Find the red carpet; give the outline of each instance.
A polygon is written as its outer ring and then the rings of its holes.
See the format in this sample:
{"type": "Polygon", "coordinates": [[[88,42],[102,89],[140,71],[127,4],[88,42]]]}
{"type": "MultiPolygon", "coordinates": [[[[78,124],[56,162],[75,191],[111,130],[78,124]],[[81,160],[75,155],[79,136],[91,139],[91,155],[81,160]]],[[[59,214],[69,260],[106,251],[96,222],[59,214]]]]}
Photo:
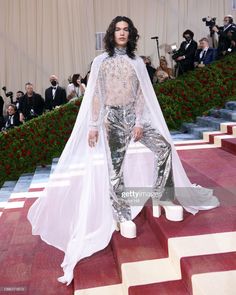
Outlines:
{"type": "MultiPolygon", "coordinates": [[[[148,205],[135,220],[138,230],[138,238],[130,240],[122,237],[116,231],[109,246],[105,249],[88,258],[84,259],[76,266],[74,283],[67,287],[57,282],[56,278],[62,275],[60,264],[63,259],[63,253],[41,241],[38,237],[31,235],[31,228],[26,218],[28,210],[34,199],[27,199],[23,209],[5,209],[0,219],[0,259],[1,263],[0,278],[0,294],[6,294],[3,288],[13,288],[8,294],[17,294],[17,288],[22,288],[19,294],[42,295],[66,295],[73,294],[74,290],[119,284],[121,283],[121,267],[123,263],[169,257],[167,243],[169,238],[215,233],[236,231],[236,200],[234,187],[236,171],[236,156],[221,149],[204,149],[200,150],[186,150],[178,152],[183,162],[185,168],[192,182],[215,189],[215,193],[222,203],[221,207],[209,211],[201,212],[194,216],[186,212],[184,222],[168,222],[163,215],[158,219],[152,217],[152,209],[148,205]]],[[[178,295],[191,294],[191,275],[197,273],[236,269],[236,253],[223,253],[211,255],[204,255],[192,257],[185,257],[181,259],[182,280],[177,280],[140,286],[129,287],[129,295],[173,294],[178,295]]],[[[41,189],[30,189],[35,192],[41,189]]]]}

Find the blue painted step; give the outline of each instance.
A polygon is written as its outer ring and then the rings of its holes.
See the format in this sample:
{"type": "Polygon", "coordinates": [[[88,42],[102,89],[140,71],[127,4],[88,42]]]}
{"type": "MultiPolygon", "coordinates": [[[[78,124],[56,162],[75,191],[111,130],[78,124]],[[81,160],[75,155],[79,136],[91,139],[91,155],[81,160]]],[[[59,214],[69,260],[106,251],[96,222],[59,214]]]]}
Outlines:
{"type": "Polygon", "coordinates": [[[216,130],[220,130],[220,124],[226,121],[224,120],[226,119],[220,118],[216,118],[209,116],[204,116],[200,117],[197,117],[196,122],[199,125],[205,127],[210,127],[215,129],[216,130]]]}
{"type": "Polygon", "coordinates": [[[26,192],[28,191],[32,180],[34,175],[33,173],[29,173],[25,174],[22,174],[20,178],[19,178],[13,191],[14,193],[21,192],[26,192]]]}
{"type": "Polygon", "coordinates": [[[200,126],[199,124],[193,123],[183,123],[182,128],[181,130],[186,133],[190,133],[191,134],[197,139],[202,139],[203,137],[203,132],[211,131],[215,131],[216,129],[212,127],[207,126],[209,127],[200,126]]]}
{"type": "Polygon", "coordinates": [[[6,181],[3,185],[1,189],[0,190],[0,202],[7,202],[10,197],[10,196],[14,189],[17,182],[15,181],[6,181]]]}
{"type": "Polygon", "coordinates": [[[236,110],[236,101],[230,101],[225,104],[225,108],[231,110],[236,110]]]}
{"type": "Polygon", "coordinates": [[[187,133],[183,133],[179,131],[171,131],[170,133],[173,141],[179,141],[188,140],[192,140],[199,139],[193,134],[187,133]]]}
{"type": "Polygon", "coordinates": [[[220,109],[219,111],[221,118],[222,118],[228,121],[236,121],[236,110],[224,109],[220,109]]]}
{"type": "Polygon", "coordinates": [[[51,172],[51,165],[48,165],[44,167],[40,166],[39,165],[36,169],[33,177],[31,183],[47,182],[51,172]]]}

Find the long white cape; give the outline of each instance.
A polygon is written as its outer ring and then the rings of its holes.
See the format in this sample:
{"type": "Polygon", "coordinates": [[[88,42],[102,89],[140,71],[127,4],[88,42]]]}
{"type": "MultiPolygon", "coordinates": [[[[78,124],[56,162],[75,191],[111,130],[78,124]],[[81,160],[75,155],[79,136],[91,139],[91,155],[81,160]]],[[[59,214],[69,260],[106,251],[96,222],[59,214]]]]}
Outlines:
{"type": "MultiPolygon", "coordinates": [[[[64,272],[64,279],[69,283],[73,277],[73,270],[78,261],[106,247],[110,241],[114,228],[112,209],[109,196],[109,179],[107,158],[105,150],[104,133],[102,126],[99,132],[99,141],[95,148],[89,148],[87,140],[92,99],[100,66],[103,60],[107,57],[107,52],[94,59],[88,84],[74,128],[61,156],[53,174],[51,175],[47,186],[29,210],[28,218],[32,225],[32,231],[34,235],[40,235],[45,242],[65,252],[65,256],[62,265],[64,272]]],[[[130,59],[126,56],[134,68],[139,80],[152,123],[172,146],[172,164],[177,198],[180,203],[188,212],[195,214],[201,209],[209,209],[219,206],[218,198],[214,197],[211,190],[202,188],[198,189],[194,188],[186,175],[175,148],[144,64],[141,58],[130,59]]],[[[129,148],[126,156],[124,178],[126,186],[134,187],[138,186],[145,187],[150,187],[152,183],[153,154],[144,148],[134,145],[129,148]]],[[[133,206],[132,211],[132,219],[140,212],[143,206],[133,206]]]]}

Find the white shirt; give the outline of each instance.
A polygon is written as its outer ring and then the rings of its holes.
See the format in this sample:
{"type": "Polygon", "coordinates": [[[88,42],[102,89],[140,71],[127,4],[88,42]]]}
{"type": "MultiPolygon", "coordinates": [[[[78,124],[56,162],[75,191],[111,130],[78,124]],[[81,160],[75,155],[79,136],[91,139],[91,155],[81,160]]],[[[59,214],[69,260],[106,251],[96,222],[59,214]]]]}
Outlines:
{"type": "MultiPolygon", "coordinates": [[[[74,90],[76,93],[78,98],[79,97],[82,95],[80,88],[81,87],[77,87],[72,83],[70,83],[67,87],[67,96],[69,96],[74,90]]],[[[84,88],[84,89],[86,88],[85,84],[82,83],[82,85],[84,88]]]]}
{"type": "Polygon", "coordinates": [[[53,87],[52,90],[52,94],[54,100],[55,95],[58,85],[56,86],[51,86],[53,87]]]}
{"type": "Polygon", "coordinates": [[[199,56],[200,58],[201,59],[205,51],[206,53],[204,54],[206,54],[209,47],[205,47],[207,48],[202,49],[202,51],[201,51],[199,56]]]}

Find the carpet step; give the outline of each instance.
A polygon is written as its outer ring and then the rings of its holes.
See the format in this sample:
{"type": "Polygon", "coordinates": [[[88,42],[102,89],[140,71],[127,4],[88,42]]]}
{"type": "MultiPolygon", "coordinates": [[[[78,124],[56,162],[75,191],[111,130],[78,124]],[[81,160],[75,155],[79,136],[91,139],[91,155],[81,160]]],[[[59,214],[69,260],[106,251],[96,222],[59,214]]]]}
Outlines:
{"type": "Polygon", "coordinates": [[[34,201],[35,200],[30,199],[25,201],[25,206],[21,209],[4,210],[0,224],[0,257],[1,261],[0,278],[0,286],[10,286],[14,291],[21,286],[21,294],[29,294],[40,295],[44,294],[57,295],[72,295],[74,291],[73,284],[68,287],[57,282],[57,277],[61,276],[61,270],[59,266],[63,259],[63,253],[55,248],[46,244],[37,236],[32,236],[31,227],[27,219],[28,210],[34,201]]]}
{"type": "Polygon", "coordinates": [[[15,181],[5,181],[1,189],[0,190],[0,203],[3,202],[5,202],[9,200],[11,193],[12,193],[17,182],[15,181]]]}
{"type": "Polygon", "coordinates": [[[92,288],[113,285],[121,283],[121,280],[114,257],[111,245],[110,245],[103,250],[96,253],[91,256],[80,261],[76,266],[74,270],[74,289],[77,290],[92,288]]]}
{"type": "Polygon", "coordinates": [[[157,283],[145,285],[135,286],[130,287],[129,290],[128,295],[154,295],[189,295],[189,293],[186,288],[184,284],[181,280],[177,280],[175,281],[170,281],[161,283],[157,283]]]}
{"type": "MultiPolygon", "coordinates": [[[[193,294],[192,281],[192,277],[197,274],[201,274],[215,272],[219,272],[235,270],[236,272],[236,252],[229,252],[225,253],[206,255],[202,255],[194,257],[185,257],[181,259],[181,268],[182,278],[190,294],[193,294]]],[[[208,292],[204,294],[212,294],[208,292]]]]}
{"type": "MultiPolygon", "coordinates": [[[[225,294],[230,295],[234,294],[235,287],[233,281],[229,281],[227,282],[225,278],[231,278],[233,273],[234,279],[236,276],[236,252],[230,252],[228,253],[217,254],[209,255],[205,255],[190,257],[185,257],[181,259],[182,279],[164,282],[129,287],[129,295],[139,295],[143,294],[147,295],[156,294],[174,295],[178,294],[183,295],[193,295],[202,294],[206,295],[219,294],[225,294]],[[221,281],[221,285],[220,289],[222,293],[217,292],[212,292],[212,287],[208,288],[206,285],[216,285],[211,282],[215,281],[215,274],[217,277],[217,273],[221,274],[221,278],[224,274],[224,292],[222,292],[222,278],[221,281]],[[200,293],[198,291],[203,284],[203,281],[205,281],[205,286],[200,293]],[[210,281],[210,283],[205,279],[212,275],[214,275],[210,281]],[[225,290],[228,289],[228,292],[225,290]]],[[[217,289],[214,287],[215,291],[217,289]]]]}
{"type": "Polygon", "coordinates": [[[25,173],[27,174],[22,174],[22,175],[18,180],[13,191],[14,193],[19,192],[27,192],[29,188],[34,175],[34,173],[25,173]]]}
{"type": "Polygon", "coordinates": [[[228,139],[222,139],[221,148],[226,151],[232,154],[236,155],[236,138],[230,138],[228,139]]]}
{"type": "Polygon", "coordinates": [[[228,295],[234,295],[235,293],[236,271],[236,270],[232,271],[218,272],[213,272],[211,273],[194,275],[192,278],[193,291],[193,295],[223,295],[221,294],[228,295]]]}

